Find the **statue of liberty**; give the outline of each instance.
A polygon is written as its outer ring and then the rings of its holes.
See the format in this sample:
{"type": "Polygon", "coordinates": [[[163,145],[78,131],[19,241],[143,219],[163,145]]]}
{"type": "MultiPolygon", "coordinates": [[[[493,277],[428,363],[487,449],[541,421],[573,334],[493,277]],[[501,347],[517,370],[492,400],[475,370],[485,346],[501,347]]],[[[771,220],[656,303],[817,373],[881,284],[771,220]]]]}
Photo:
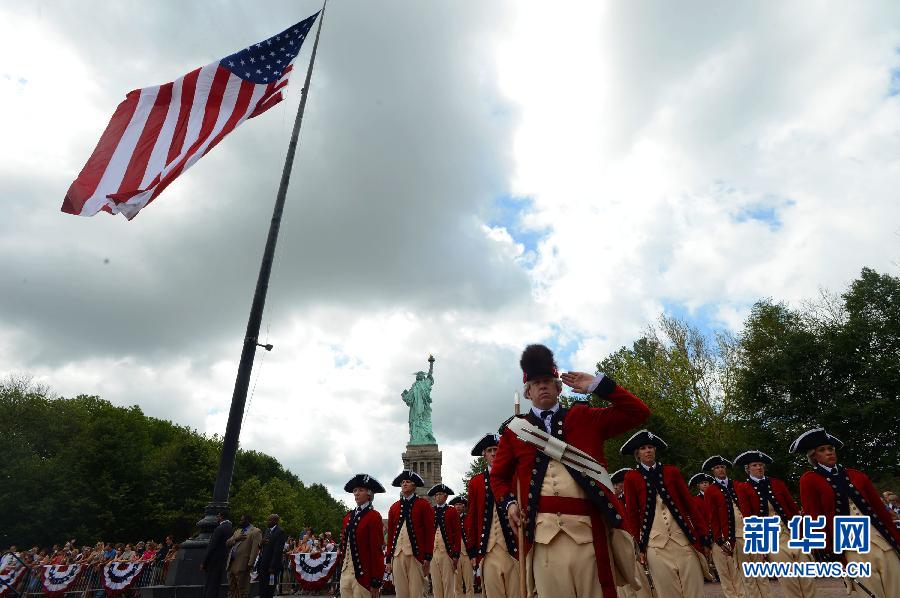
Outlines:
{"type": "Polygon", "coordinates": [[[427,374],[422,371],[415,372],[416,380],[409,390],[404,390],[401,395],[403,400],[409,407],[409,415],[408,419],[410,439],[407,445],[416,445],[437,444],[433,434],[431,416],[432,412],[430,391],[434,383],[433,373],[434,357],[429,355],[429,370],[427,374]]]}

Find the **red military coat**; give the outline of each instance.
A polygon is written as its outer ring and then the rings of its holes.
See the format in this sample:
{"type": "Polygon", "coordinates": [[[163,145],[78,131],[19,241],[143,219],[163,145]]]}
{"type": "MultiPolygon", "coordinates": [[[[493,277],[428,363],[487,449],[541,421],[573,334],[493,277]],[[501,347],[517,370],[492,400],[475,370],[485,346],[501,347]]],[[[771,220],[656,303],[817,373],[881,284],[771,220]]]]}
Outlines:
{"type": "MultiPolygon", "coordinates": [[[[469,482],[467,488],[469,507],[465,522],[466,526],[465,532],[467,541],[466,545],[471,559],[484,556],[493,517],[498,516],[494,495],[490,485],[490,475],[486,471],[472,477],[469,482]]],[[[515,536],[508,522],[506,510],[499,511],[500,523],[508,553],[518,559],[518,549],[515,536]]]]}
{"type": "MultiPolygon", "coordinates": [[[[765,476],[772,494],[767,498],[783,510],[786,519],[785,523],[794,516],[799,514],[799,508],[785,483],[781,479],[765,476]]],[[[739,504],[743,517],[758,516],[761,511],[761,501],[758,493],[750,481],[735,487],[739,498],[739,504]]],[[[769,511],[770,517],[779,513],[769,511]]]]}
{"type": "MultiPolygon", "coordinates": [[[[693,539],[694,546],[701,551],[704,544],[708,544],[709,528],[702,508],[695,503],[677,466],[656,464],[662,468],[662,481],[675,510],[670,510],[673,517],[688,537],[693,539]]],[[[625,474],[624,483],[626,502],[626,521],[642,550],[646,550],[646,540],[653,521],[647,517],[652,516],[656,505],[650,505],[649,514],[647,507],[647,483],[638,469],[632,469],[625,474]]]]}
{"type": "Polygon", "coordinates": [[[385,556],[389,564],[393,557],[394,547],[400,532],[401,521],[407,528],[416,558],[419,562],[431,561],[434,542],[434,512],[428,500],[415,495],[411,500],[411,509],[409,505],[404,505],[403,499],[397,501],[390,507],[388,516],[387,545],[385,556]],[[402,517],[405,510],[411,510],[408,521],[402,517]]]}
{"type": "Polygon", "coordinates": [[[354,568],[355,578],[360,585],[369,589],[381,587],[384,576],[385,568],[384,561],[382,516],[370,506],[350,524],[355,513],[355,509],[348,512],[344,517],[342,525],[341,548],[341,558],[350,558],[354,568]]]}
{"type": "Polygon", "coordinates": [[[434,521],[435,529],[435,538],[440,537],[444,544],[446,550],[452,559],[460,558],[459,548],[461,543],[461,523],[459,514],[454,507],[450,507],[445,504],[445,506],[436,506],[434,509],[435,517],[434,521]]]}
{"type": "Polygon", "coordinates": [[[704,493],[692,496],[692,500],[699,510],[703,517],[708,530],[708,541],[712,543],[714,535],[711,520],[710,501],[706,499],[704,493]]]}
{"type": "MultiPolygon", "coordinates": [[[[900,553],[900,531],[895,526],[877,491],[868,476],[860,471],[839,466],[839,474],[846,477],[858,493],[853,497],[863,515],[868,515],[873,525],[893,546],[896,552],[900,553]]],[[[804,514],[814,517],[825,515],[826,521],[827,551],[832,551],[833,518],[837,513],[835,492],[828,479],[813,470],[803,474],[800,479],[800,496],[804,514]]]]}
{"type": "MultiPolygon", "coordinates": [[[[612,402],[608,407],[596,408],[580,403],[569,409],[560,408],[551,420],[551,434],[592,456],[599,463],[606,465],[604,441],[643,423],[650,415],[649,409],[642,401],[604,376],[594,393],[612,402]]],[[[519,440],[514,433],[504,426],[491,474],[491,486],[504,512],[516,494],[515,480],[521,480],[523,496],[532,495],[526,506],[520,505],[526,516],[528,524],[525,535],[525,555],[530,548],[533,536],[533,527],[539,507],[541,485],[550,459],[534,447],[519,440]]],[[[589,514],[591,518],[598,576],[605,598],[615,598],[616,592],[608,551],[605,519],[624,526],[624,513],[622,505],[612,491],[604,488],[598,483],[576,472],[573,477],[589,497],[581,512],[571,514],[589,514]]],[[[524,417],[531,423],[543,429],[543,422],[530,411],[524,417]]]]}
{"type": "MultiPolygon", "coordinates": [[[[718,483],[710,483],[705,494],[705,500],[709,501],[708,513],[710,526],[714,541],[720,544],[726,540],[733,545],[735,540],[735,529],[730,529],[731,515],[731,502],[725,495],[718,483]]],[[[730,482],[733,486],[737,495],[738,507],[742,515],[751,507],[742,496],[741,482],[731,479],[730,482]]]]}

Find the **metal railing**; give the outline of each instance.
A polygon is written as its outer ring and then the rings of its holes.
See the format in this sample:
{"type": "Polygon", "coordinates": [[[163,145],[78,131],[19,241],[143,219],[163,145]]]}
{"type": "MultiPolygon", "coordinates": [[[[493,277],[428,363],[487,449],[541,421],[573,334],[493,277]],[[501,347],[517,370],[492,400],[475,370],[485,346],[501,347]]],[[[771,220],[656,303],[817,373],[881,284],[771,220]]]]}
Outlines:
{"type": "MultiPolygon", "coordinates": [[[[13,554],[22,573],[11,586],[7,586],[3,598],[11,597],[18,598],[34,598],[46,596],[42,581],[44,569],[47,565],[27,565],[17,555],[13,554]]],[[[107,563],[86,564],[79,577],[65,593],[63,598],[105,598],[107,594],[102,582],[102,569],[107,563]]],[[[276,595],[335,595],[339,584],[338,576],[333,576],[326,587],[319,591],[311,592],[302,590],[294,578],[291,568],[292,555],[285,555],[282,570],[276,582],[277,588],[276,595]]],[[[165,579],[170,561],[158,561],[149,560],[145,565],[138,579],[126,593],[135,596],[139,594],[141,589],[153,586],[165,586],[165,579]]],[[[11,553],[0,553],[1,560],[11,553]]],[[[4,583],[0,579],[0,590],[4,589],[4,583]]],[[[227,578],[223,578],[223,585],[227,587],[227,578]]]]}
{"type": "MultiPolygon", "coordinates": [[[[0,581],[0,585],[6,585],[6,592],[4,597],[9,596],[24,598],[42,596],[46,594],[42,581],[44,569],[50,565],[30,565],[23,562],[17,555],[13,555],[19,564],[19,569],[23,571],[11,586],[0,581]]],[[[102,569],[107,563],[96,563],[94,564],[81,564],[84,568],[78,578],[65,593],[65,598],[104,598],[107,594],[102,582],[102,569]]],[[[128,592],[137,593],[141,588],[164,585],[165,577],[170,561],[158,561],[148,560],[144,566],[138,578],[128,592]]],[[[10,553],[6,552],[1,555],[4,559],[10,553]]]]}

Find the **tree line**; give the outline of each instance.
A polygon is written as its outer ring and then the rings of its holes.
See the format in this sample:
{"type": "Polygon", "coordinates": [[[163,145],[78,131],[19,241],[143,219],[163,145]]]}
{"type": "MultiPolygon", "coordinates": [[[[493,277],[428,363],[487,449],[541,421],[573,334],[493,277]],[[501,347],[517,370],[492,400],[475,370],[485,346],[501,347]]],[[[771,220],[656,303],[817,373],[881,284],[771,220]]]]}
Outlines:
{"type": "MultiPolygon", "coordinates": [[[[645,400],[653,413],[645,426],[668,442],[670,449],[660,454],[660,460],[680,467],[686,476],[697,472],[705,458],[716,453],[731,459],[744,450],[759,449],[776,459],[769,470],[796,488],[798,478],[808,467],[804,455],[788,455],[789,444],[804,431],[820,425],[846,443],[838,462],[866,471],[877,485],[897,487],[900,477],[900,278],[866,268],[840,295],[825,291],[793,307],[784,302],[767,299],[756,302],[739,332],[702,331],[680,319],[664,315],[631,345],[601,359],[596,367],[645,400]]],[[[634,465],[634,458],[621,456],[617,450],[631,434],[609,440],[605,448],[611,469],[634,465]]]]}
{"type": "MultiPolygon", "coordinates": [[[[210,498],[222,443],[221,438],[205,436],[189,428],[144,415],[138,407],[118,407],[96,396],[56,398],[45,388],[20,379],[0,384],[0,419],[3,431],[0,435],[0,545],[48,545],[74,538],[80,543],[92,543],[98,540],[121,542],[162,538],[171,534],[178,541],[192,535],[210,498]]],[[[285,530],[296,536],[307,524],[315,531],[339,531],[345,506],[333,498],[322,484],[306,485],[271,456],[259,452],[240,450],[236,458],[230,503],[232,514],[250,513],[259,526],[270,512],[280,513],[285,530]]]]}

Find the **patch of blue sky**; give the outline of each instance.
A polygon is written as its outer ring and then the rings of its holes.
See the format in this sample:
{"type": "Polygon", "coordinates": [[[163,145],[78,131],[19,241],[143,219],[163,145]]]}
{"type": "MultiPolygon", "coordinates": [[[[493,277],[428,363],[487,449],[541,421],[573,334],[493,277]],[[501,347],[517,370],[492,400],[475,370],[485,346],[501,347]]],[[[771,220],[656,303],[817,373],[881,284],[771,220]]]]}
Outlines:
{"type": "Polygon", "coordinates": [[[681,320],[698,329],[705,337],[711,341],[715,341],[715,333],[726,328],[725,324],[717,318],[718,305],[710,303],[704,304],[697,307],[691,308],[681,302],[667,299],[662,299],[664,313],[669,316],[673,316],[681,320]]]}
{"type": "Polygon", "coordinates": [[[890,72],[890,81],[888,91],[888,96],[892,97],[900,95],[900,68],[893,68],[890,72]]]}
{"type": "Polygon", "coordinates": [[[780,209],[791,206],[796,202],[792,200],[774,197],[769,197],[759,202],[746,204],[739,208],[733,217],[736,222],[758,221],[767,225],[771,230],[776,231],[782,227],[782,221],[780,215],[780,209]]]}
{"type": "Polygon", "coordinates": [[[578,350],[581,339],[581,335],[572,336],[571,332],[566,332],[562,330],[558,324],[551,324],[552,335],[552,339],[549,346],[553,349],[556,362],[563,371],[570,369],[572,365],[572,359],[574,355],[578,350]]]}
{"type": "Polygon", "coordinates": [[[547,233],[523,226],[523,215],[533,207],[533,200],[528,197],[518,197],[506,195],[495,199],[488,212],[487,224],[492,227],[503,227],[508,232],[515,242],[521,244],[527,252],[535,253],[539,243],[547,233]]]}
{"type": "Polygon", "coordinates": [[[334,363],[337,368],[342,368],[350,364],[350,357],[345,353],[343,351],[341,347],[337,345],[331,345],[330,348],[333,354],[334,363]]]}

